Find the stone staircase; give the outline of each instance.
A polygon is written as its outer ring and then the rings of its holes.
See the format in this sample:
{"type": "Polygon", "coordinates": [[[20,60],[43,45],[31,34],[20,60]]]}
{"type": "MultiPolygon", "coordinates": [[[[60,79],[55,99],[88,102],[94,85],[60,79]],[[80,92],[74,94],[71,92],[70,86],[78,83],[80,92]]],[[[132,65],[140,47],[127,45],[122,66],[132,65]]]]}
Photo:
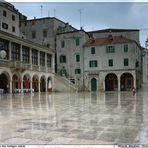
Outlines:
{"type": "Polygon", "coordinates": [[[53,91],[58,92],[74,92],[78,90],[79,89],[75,86],[76,85],[71,82],[71,81],[64,77],[57,75],[59,74],[54,74],[54,80],[53,91]]]}

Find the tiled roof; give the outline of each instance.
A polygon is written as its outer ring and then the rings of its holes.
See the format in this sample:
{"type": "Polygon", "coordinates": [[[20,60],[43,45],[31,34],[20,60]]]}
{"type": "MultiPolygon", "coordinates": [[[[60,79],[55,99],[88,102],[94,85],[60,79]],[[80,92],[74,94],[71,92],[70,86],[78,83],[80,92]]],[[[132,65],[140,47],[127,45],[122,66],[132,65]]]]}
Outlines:
{"type": "Polygon", "coordinates": [[[83,45],[86,46],[99,46],[104,45],[115,44],[122,43],[133,42],[135,41],[126,38],[122,36],[115,36],[109,35],[108,37],[102,38],[92,38],[86,41],[87,42],[83,45]]]}
{"type": "Polygon", "coordinates": [[[106,29],[99,30],[91,31],[87,32],[90,33],[103,33],[116,32],[127,32],[136,31],[140,31],[137,29],[119,29],[110,28],[106,29]]]}

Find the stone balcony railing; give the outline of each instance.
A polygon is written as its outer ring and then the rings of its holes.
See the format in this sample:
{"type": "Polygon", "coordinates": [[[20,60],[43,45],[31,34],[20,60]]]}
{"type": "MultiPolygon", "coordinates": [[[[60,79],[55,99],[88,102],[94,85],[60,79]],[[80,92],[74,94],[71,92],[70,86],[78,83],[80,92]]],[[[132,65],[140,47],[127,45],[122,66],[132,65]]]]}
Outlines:
{"type": "Polygon", "coordinates": [[[14,69],[15,68],[26,70],[40,71],[41,72],[53,73],[53,68],[43,66],[33,65],[31,64],[18,61],[12,61],[8,60],[0,59],[0,67],[6,67],[14,69]]]}

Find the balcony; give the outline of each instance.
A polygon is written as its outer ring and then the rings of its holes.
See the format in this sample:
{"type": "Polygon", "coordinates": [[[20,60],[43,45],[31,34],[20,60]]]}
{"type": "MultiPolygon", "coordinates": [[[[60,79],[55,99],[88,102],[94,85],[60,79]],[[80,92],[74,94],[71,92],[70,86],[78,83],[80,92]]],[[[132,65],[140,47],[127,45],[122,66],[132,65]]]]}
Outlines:
{"type": "Polygon", "coordinates": [[[31,65],[31,64],[18,61],[12,61],[8,60],[0,59],[0,67],[4,67],[11,68],[13,70],[17,69],[18,70],[22,71],[22,72],[26,70],[40,71],[41,72],[53,73],[53,68],[42,66],[35,65],[31,65]]]}

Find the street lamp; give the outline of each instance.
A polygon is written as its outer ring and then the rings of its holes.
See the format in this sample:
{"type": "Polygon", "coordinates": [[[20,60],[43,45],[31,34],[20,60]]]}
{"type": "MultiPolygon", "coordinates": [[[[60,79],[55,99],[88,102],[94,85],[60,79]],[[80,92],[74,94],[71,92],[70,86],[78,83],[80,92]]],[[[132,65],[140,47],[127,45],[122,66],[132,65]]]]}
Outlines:
{"type": "Polygon", "coordinates": [[[1,41],[0,43],[0,58],[3,59],[6,57],[6,51],[4,49],[4,45],[1,41]]]}

